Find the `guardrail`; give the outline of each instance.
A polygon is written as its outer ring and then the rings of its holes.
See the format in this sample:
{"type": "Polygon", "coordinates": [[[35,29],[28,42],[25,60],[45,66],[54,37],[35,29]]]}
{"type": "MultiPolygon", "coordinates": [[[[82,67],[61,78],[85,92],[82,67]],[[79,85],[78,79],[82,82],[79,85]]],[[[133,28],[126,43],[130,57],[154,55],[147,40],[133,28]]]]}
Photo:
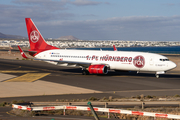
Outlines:
{"type": "MultiPolygon", "coordinates": [[[[138,101],[122,102],[95,102],[97,101],[93,102],[94,101],[90,102],[94,105],[104,105],[106,109],[108,105],[137,105],[142,106],[142,110],[145,106],[145,105],[149,106],[154,105],[164,105],[168,106],[175,105],[180,107],[180,101],[138,101]]],[[[87,102],[33,102],[33,105],[69,105],[67,106],[72,105],[87,105],[87,102]]]]}
{"type": "MultiPolygon", "coordinates": [[[[174,115],[170,114],[158,113],[146,112],[138,111],[134,111],[119,109],[104,108],[94,107],[94,111],[103,112],[107,112],[108,114],[108,119],[109,117],[109,113],[118,113],[122,114],[137,115],[145,116],[154,117],[166,118],[171,119],[180,119],[180,115],[174,115]]],[[[53,110],[59,110],[64,109],[64,116],[65,114],[65,110],[77,110],[90,111],[90,108],[89,107],[79,106],[51,106],[39,107],[35,107],[25,106],[13,104],[12,107],[13,108],[24,110],[33,111],[38,111],[53,110]]]]}

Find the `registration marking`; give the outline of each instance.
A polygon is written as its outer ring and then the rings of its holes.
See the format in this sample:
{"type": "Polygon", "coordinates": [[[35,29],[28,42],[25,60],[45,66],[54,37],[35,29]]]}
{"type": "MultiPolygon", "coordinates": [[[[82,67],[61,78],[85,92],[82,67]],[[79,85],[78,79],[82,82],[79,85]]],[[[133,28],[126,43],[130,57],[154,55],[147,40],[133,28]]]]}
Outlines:
{"type": "Polygon", "coordinates": [[[26,74],[12,79],[10,79],[3,82],[32,82],[42,78],[52,73],[28,73],[26,74]]]}

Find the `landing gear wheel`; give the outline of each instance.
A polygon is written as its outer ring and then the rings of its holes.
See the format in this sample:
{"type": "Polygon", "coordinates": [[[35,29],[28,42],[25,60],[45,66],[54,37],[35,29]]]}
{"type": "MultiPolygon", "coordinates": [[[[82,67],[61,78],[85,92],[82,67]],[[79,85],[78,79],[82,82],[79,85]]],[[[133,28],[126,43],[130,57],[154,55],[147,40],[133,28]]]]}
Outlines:
{"type": "Polygon", "coordinates": [[[82,73],[82,75],[89,75],[89,71],[85,70],[83,70],[82,73]]]}
{"type": "Polygon", "coordinates": [[[156,78],[159,78],[159,74],[156,74],[156,78]]]}

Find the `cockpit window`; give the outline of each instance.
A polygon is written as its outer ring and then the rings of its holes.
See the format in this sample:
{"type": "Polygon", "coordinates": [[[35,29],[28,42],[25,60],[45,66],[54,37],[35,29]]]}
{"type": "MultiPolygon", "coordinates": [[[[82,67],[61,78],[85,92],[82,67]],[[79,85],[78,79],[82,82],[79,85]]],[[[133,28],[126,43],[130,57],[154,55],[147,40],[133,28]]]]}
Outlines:
{"type": "Polygon", "coordinates": [[[169,61],[169,59],[160,59],[160,61],[169,61]]]}

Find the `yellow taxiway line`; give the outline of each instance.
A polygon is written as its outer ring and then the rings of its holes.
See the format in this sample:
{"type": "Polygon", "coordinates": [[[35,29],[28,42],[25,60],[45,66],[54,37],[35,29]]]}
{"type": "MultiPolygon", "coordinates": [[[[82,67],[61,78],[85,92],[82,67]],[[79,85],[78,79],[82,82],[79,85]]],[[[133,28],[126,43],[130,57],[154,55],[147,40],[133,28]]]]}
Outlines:
{"type": "Polygon", "coordinates": [[[4,81],[5,82],[32,82],[37,80],[50,74],[51,73],[27,73],[27,74],[14,78],[4,81]]]}

